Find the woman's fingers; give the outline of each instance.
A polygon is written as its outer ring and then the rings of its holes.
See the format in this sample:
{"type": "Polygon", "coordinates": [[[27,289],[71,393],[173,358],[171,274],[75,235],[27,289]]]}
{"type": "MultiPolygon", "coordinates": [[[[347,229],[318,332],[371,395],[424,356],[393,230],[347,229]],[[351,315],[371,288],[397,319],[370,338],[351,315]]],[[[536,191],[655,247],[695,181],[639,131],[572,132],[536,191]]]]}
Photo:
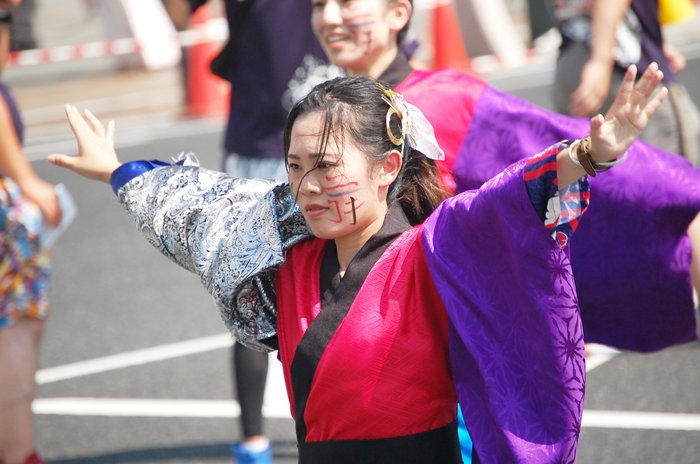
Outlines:
{"type": "Polygon", "coordinates": [[[591,118],[591,127],[592,131],[596,131],[596,132],[600,130],[605,122],[605,118],[600,114],[599,114],[591,118]]]}
{"type": "Polygon", "coordinates": [[[643,110],[649,119],[658,109],[668,94],[668,89],[664,86],[646,105],[643,110]]]}
{"type": "Polygon", "coordinates": [[[615,100],[611,108],[621,107],[628,103],[635,87],[634,83],[637,73],[637,69],[635,65],[630,65],[626,72],[622,83],[618,92],[615,100]]]}
{"type": "Polygon", "coordinates": [[[108,123],[107,132],[107,142],[110,149],[114,152],[115,150],[115,146],[114,142],[115,136],[115,122],[116,121],[112,120],[108,123]]]}
{"type": "Polygon", "coordinates": [[[85,111],[85,118],[81,114],[79,110],[74,106],[70,105],[66,105],[65,111],[72,129],[79,141],[81,136],[87,133],[94,134],[103,140],[105,137],[105,129],[101,122],[88,110],[85,111]],[[87,118],[90,122],[90,126],[86,120],[84,120],[87,118]]]}
{"type": "Polygon", "coordinates": [[[92,125],[93,131],[99,138],[104,139],[105,137],[105,129],[103,125],[90,111],[86,109],[84,113],[86,118],[90,123],[92,125]]]}
{"type": "Polygon", "coordinates": [[[87,178],[103,181],[108,183],[112,172],[120,166],[118,159],[114,150],[114,122],[110,122],[106,129],[102,123],[89,111],[85,111],[85,118],[74,106],[66,105],[66,113],[78,143],[78,156],[69,156],[62,154],[53,154],[48,157],[48,161],[57,166],[69,169],[87,178]]]}
{"type": "Polygon", "coordinates": [[[80,114],[76,107],[70,105],[66,105],[65,111],[69,121],[69,123],[75,135],[79,138],[82,133],[86,131],[92,132],[88,125],[80,114]]]}
{"type": "Polygon", "coordinates": [[[642,107],[644,107],[652,94],[663,78],[663,73],[659,71],[657,63],[652,63],[647,69],[636,86],[630,98],[630,104],[642,107]]]}
{"type": "Polygon", "coordinates": [[[50,163],[60,167],[68,168],[69,169],[73,169],[75,165],[78,160],[78,157],[70,156],[62,154],[53,154],[48,157],[48,160],[50,163]]]}

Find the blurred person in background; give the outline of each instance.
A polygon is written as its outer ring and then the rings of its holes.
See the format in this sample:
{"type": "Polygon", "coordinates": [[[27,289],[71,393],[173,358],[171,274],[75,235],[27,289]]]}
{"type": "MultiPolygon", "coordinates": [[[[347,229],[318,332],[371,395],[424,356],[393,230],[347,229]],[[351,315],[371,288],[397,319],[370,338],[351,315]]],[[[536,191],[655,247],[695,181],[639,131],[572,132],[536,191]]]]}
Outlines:
{"type": "MultiPolygon", "coordinates": [[[[6,87],[0,82],[0,252],[2,257],[0,271],[0,464],[44,464],[35,451],[31,405],[36,392],[35,377],[40,338],[50,309],[49,294],[51,271],[50,265],[51,251],[41,249],[38,236],[43,220],[54,226],[60,222],[61,212],[53,185],[39,178],[22,152],[21,144],[23,127],[18,110],[6,87]]],[[[22,0],[0,2],[0,76],[9,50],[9,11],[22,0]]]]}
{"type": "MultiPolygon", "coordinates": [[[[324,55],[309,25],[312,4],[307,0],[225,0],[225,7],[229,28],[229,41],[210,66],[215,74],[231,83],[230,111],[225,135],[223,169],[229,175],[240,178],[257,178],[284,181],[287,177],[282,142],[284,126],[288,111],[299,88],[290,89],[290,81],[301,76],[312,81],[326,80],[324,55]]],[[[272,448],[269,440],[262,432],[262,409],[268,366],[268,353],[253,351],[236,342],[233,351],[234,380],[241,409],[242,441],[231,445],[234,458],[241,464],[266,464],[272,462],[272,448]]],[[[166,6],[174,21],[181,28],[191,13],[205,4],[208,0],[166,0],[166,6]]]]}
{"type": "Polygon", "coordinates": [[[11,43],[10,48],[11,52],[39,48],[35,37],[33,25],[34,16],[36,9],[36,4],[35,0],[24,0],[12,11],[12,19],[10,26],[11,43]]]}
{"type": "MultiPolygon", "coordinates": [[[[558,112],[575,116],[591,116],[610,107],[623,78],[626,67],[633,63],[642,69],[652,62],[657,62],[664,73],[664,84],[669,90],[669,95],[640,138],[664,150],[684,156],[696,166],[700,166],[700,114],[685,87],[676,80],[675,73],[682,71],[686,65],[685,57],[674,45],[664,41],[659,16],[659,0],[554,0],[554,13],[563,39],[557,64],[554,88],[554,100],[558,112]]],[[[667,2],[685,2],[690,4],[690,0],[661,0],[667,2]]]]}
{"type": "MultiPolygon", "coordinates": [[[[647,352],[698,340],[698,325],[693,297],[693,284],[700,289],[700,224],[695,220],[700,210],[700,172],[680,157],[637,141],[629,150],[629,160],[609,175],[589,179],[596,192],[588,212],[590,220],[572,223],[577,230],[570,250],[586,340],[632,351],[647,352]],[[613,231],[607,227],[620,217],[625,217],[625,225],[613,231]],[[650,163],[657,167],[653,174],[645,170],[650,163]]],[[[445,152],[445,159],[439,162],[444,186],[460,192],[480,187],[509,165],[558,140],[581,138],[591,121],[550,112],[514,96],[493,88],[481,79],[450,69],[432,71],[412,70],[397,43],[411,16],[412,6],[410,0],[315,0],[311,23],[330,62],[346,69],[349,75],[364,74],[377,79],[404,95],[406,101],[419,108],[434,127],[436,139],[445,152]]],[[[554,218],[565,213],[561,204],[554,202],[546,207],[548,217],[554,218]]],[[[475,419],[465,417],[468,426],[475,419]]],[[[654,118],[647,127],[657,124],[654,118]]]]}

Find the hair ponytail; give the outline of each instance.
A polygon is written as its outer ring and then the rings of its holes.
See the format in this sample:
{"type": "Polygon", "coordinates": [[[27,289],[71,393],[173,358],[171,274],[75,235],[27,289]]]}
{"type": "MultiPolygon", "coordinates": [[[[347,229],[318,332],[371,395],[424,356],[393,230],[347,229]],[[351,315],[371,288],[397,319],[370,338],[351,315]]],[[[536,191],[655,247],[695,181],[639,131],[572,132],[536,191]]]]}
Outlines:
{"type": "Polygon", "coordinates": [[[439,180],[440,172],[435,162],[416,150],[406,146],[404,154],[403,163],[399,176],[390,188],[388,202],[399,201],[409,221],[413,226],[422,223],[448,195],[447,191],[441,187],[439,180]]]}

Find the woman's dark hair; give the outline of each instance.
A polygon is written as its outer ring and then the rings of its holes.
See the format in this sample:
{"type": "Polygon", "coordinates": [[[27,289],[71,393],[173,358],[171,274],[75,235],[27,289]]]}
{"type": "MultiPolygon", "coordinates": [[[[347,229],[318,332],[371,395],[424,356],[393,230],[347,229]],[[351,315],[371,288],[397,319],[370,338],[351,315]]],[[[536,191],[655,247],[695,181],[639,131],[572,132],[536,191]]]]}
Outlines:
{"type": "MultiPolygon", "coordinates": [[[[332,138],[342,151],[346,139],[360,147],[371,165],[383,161],[393,149],[401,149],[393,144],[387,131],[386,116],[390,106],[383,100],[384,90],[375,81],[363,76],[355,76],[347,78],[337,78],[318,85],[308,95],[293,106],[287,119],[284,131],[284,142],[285,162],[290,148],[292,127],[298,117],[318,111],[325,111],[325,120],[321,135],[320,151],[315,170],[321,161],[332,138]]],[[[404,149],[403,164],[399,175],[389,188],[387,200],[389,204],[396,200],[400,202],[409,221],[414,225],[422,223],[447,195],[440,185],[438,179],[439,171],[435,162],[406,144],[404,149]]],[[[401,122],[397,115],[393,114],[390,121],[390,127],[394,135],[401,135],[401,122]]]]}

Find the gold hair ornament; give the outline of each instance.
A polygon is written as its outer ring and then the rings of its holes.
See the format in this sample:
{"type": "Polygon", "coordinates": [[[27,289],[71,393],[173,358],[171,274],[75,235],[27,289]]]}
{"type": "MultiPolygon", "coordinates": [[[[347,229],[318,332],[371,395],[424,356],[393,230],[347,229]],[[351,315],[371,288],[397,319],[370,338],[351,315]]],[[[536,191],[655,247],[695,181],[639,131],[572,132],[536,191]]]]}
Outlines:
{"type": "Polygon", "coordinates": [[[401,145],[401,156],[403,157],[406,142],[412,148],[420,152],[427,157],[434,160],[442,160],[445,158],[443,150],[439,146],[436,139],[433,127],[418,108],[410,104],[403,101],[403,96],[384,87],[378,84],[384,94],[382,98],[389,106],[386,118],[386,127],[389,137],[393,144],[397,146],[401,145]],[[401,136],[399,139],[392,131],[390,125],[391,117],[394,113],[398,116],[401,124],[401,136]]]}

